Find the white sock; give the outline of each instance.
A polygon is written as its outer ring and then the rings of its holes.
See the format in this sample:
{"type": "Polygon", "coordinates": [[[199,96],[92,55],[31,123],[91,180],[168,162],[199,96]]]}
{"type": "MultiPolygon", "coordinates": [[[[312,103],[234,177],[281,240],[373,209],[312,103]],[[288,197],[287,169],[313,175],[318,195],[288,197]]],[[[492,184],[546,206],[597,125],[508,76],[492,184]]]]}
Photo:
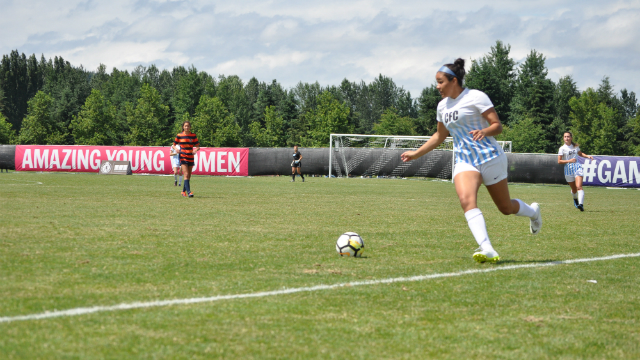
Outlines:
{"type": "Polygon", "coordinates": [[[519,216],[528,217],[530,218],[535,216],[535,210],[530,206],[525,203],[519,199],[514,199],[519,202],[520,208],[517,214],[515,215],[519,216]]]}
{"type": "Polygon", "coordinates": [[[576,193],[571,192],[573,199],[578,199],[578,195],[577,191],[576,193]]]}
{"type": "Polygon", "coordinates": [[[479,246],[480,246],[483,251],[495,251],[492,246],[487,233],[485,221],[482,212],[477,208],[473,208],[475,209],[470,210],[465,213],[466,218],[470,229],[479,246]]]}
{"type": "Polygon", "coordinates": [[[174,174],[174,178],[176,182],[178,179],[178,178],[177,174],[174,174]]]}
{"type": "Polygon", "coordinates": [[[577,194],[578,196],[578,200],[579,204],[584,204],[584,190],[578,190],[577,194]]]}

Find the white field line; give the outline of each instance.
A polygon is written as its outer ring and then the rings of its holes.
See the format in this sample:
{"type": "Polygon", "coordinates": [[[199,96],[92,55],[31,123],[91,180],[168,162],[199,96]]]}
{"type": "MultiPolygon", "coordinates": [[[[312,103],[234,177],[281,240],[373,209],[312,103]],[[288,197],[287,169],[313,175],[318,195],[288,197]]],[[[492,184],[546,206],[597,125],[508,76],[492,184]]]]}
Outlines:
{"type": "Polygon", "coordinates": [[[34,320],[81,315],[102,312],[155,307],[213,302],[217,301],[263,297],[324,290],[339,288],[405,282],[413,282],[439,278],[443,278],[499,271],[553,266],[578,263],[610,260],[635,257],[640,257],[640,253],[621,254],[603,257],[589,258],[529,264],[499,266],[486,269],[475,269],[456,272],[393,278],[324,285],[252,293],[193,298],[126,303],[110,306],[99,306],[50,311],[35,314],[5,317],[0,317],[0,323],[6,323],[18,321],[34,320]]]}

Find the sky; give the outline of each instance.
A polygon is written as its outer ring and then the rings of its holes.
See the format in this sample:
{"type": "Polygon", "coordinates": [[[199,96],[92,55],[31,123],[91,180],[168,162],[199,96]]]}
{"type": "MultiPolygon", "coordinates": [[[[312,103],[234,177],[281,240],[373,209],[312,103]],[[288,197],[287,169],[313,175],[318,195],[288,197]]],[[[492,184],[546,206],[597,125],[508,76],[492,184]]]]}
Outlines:
{"type": "Polygon", "coordinates": [[[154,64],[161,69],[171,69],[176,66],[193,66],[212,75],[238,75],[246,82],[254,76],[261,81],[270,82],[275,79],[288,89],[300,82],[319,82],[322,86],[339,85],[342,80],[371,82],[381,73],[417,97],[422,89],[434,83],[435,72],[443,63],[451,63],[458,57],[466,59],[468,71],[472,60],[485,56],[498,40],[510,45],[512,58],[521,64],[533,49],[545,55],[550,78],[555,81],[570,74],[581,90],[597,86],[606,75],[617,91],[624,88],[638,93],[640,76],[640,0],[604,1],[581,0],[491,1],[366,0],[342,1],[263,0],[233,1],[113,0],[109,1],[79,0],[38,1],[32,0],[0,0],[0,54],[8,54],[13,50],[47,58],[59,56],[75,65],[94,71],[101,64],[122,70],[154,64]]]}

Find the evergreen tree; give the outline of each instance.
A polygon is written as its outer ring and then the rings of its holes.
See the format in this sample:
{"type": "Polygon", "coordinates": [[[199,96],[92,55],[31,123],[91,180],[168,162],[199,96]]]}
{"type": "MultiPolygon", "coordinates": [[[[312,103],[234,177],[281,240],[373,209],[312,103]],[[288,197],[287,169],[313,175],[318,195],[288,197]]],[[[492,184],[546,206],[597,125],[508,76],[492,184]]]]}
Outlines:
{"type": "Polygon", "coordinates": [[[429,87],[423,89],[420,96],[417,100],[418,117],[415,121],[417,134],[423,136],[429,136],[433,134],[437,131],[437,105],[443,99],[434,83],[429,87]]]}
{"type": "Polygon", "coordinates": [[[639,109],[638,104],[638,100],[637,100],[635,92],[631,91],[630,93],[626,88],[620,91],[621,94],[620,99],[622,107],[624,121],[625,123],[636,115],[639,109]]]}
{"type": "Polygon", "coordinates": [[[560,78],[555,88],[553,109],[555,110],[554,119],[551,125],[548,129],[549,136],[552,136],[550,145],[553,149],[547,149],[547,152],[556,152],[551,150],[553,150],[563,144],[563,134],[571,128],[571,121],[570,116],[571,108],[569,104],[570,99],[574,97],[579,98],[580,94],[575,83],[570,75],[560,78]]]}
{"type": "Polygon", "coordinates": [[[215,95],[215,80],[210,76],[204,72],[198,73],[196,68],[192,66],[189,68],[187,73],[182,75],[176,82],[172,104],[176,115],[180,115],[187,114],[191,117],[195,112],[195,110],[201,97],[206,92],[213,93],[209,95],[215,95]]]}
{"type": "Polygon", "coordinates": [[[379,123],[374,126],[374,130],[375,134],[384,135],[416,135],[415,126],[413,119],[407,116],[402,117],[394,107],[391,107],[386,109],[382,115],[379,123]]]}
{"type": "MultiPolygon", "coordinates": [[[[514,88],[514,95],[510,105],[511,109],[511,120],[512,126],[515,130],[515,124],[524,119],[530,119],[537,124],[543,129],[549,129],[554,119],[554,111],[553,107],[555,91],[555,85],[552,80],[547,78],[548,72],[545,63],[545,59],[543,55],[532,49],[524,63],[520,66],[514,88]]],[[[534,150],[530,152],[553,152],[556,146],[556,134],[552,131],[542,133],[544,139],[530,139],[531,143],[527,148],[534,150]],[[542,146],[536,149],[533,145],[542,146]]]]}
{"type": "Polygon", "coordinates": [[[41,90],[28,102],[28,111],[26,116],[22,123],[19,135],[19,144],[26,144],[52,145],[64,143],[66,133],[61,129],[59,129],[58,124],[53,117],[54,109],[54,98],[41,90]]]}
{"type": "Polygon", "coordinates": [[[16,137],[15,132],[12,128],[12,125],[8,122],[6,117],[0,111],[0,145],[12,144],[16,141],[16,137]]]}
{"type": "Polygon", "coordinates": [[[622,155],[626,153],[628,149],[626,149],[627,145],[625,134],[625,127],[627,124],[626,110],[622,101],[617,96],[613,86],[610,82],[611,81],[606,75],[602,80],[597,90],[596,91],[599,102],[614,110],[615,115],[613,121],[618,129],[615,140],[619,145],[616,147],[618,151],[614,154],[622,155]]]}
{"type": "Polygon", "coordinates": [[[160,146],[168,144],[170,137],[166,130],[166,125],[169,112],[169,107],[161,103],[160,95],[156,89],[145,83],[140,90],[140,96],[135,107],[131,103],[127,103],[126,110],[129,131],[125,136],[126,145],[141,146],[160,146]]]}
{"type": "Polygon", "coordinates": [[[250,125],[250,131],[257,146],[262,147],[281,147],[286,146],[285,126],[284,119],[278,113],[275,106],[269,106],[265,108],[264,122],[265,123],[263,128],[258,120],[254,122],[250,125]]]}
{"type": "Polygon", "coordinates": [[[67,61],[60,57],[54,57],[53,62],[49,62],[44,68],[44,85],[42,90],[48,94],[54,99],[52,116],[58,125],[64,135],[64,140],[59,144],[73,144],[73,137],[68,130],[74,116],[76,116],[85,102],[91,91],[89,80],[89,74],[81,67],[74,67],[67,61]]]}
{"type": "Polygon", "coordinates": [[[14,129],[21,130],[21,122],[27,113],[29,100],[35,93],[30,93],[29,84],[29,75],[26,54],[19,54],[17,50],[13,50],[9,55],[3,55],[0,65],[0,86],[2,86],[5,98],[4,113],[14,129]]]}
{"type": "Polygon", "coordinates": [[[516,75],[515,70],[516,62],[509,57],[511,46],[498,40],[495,46],[492,46],[489,54],[477,60],[473,60],[470,69],[465,77],[464,85],[469,88],[483,91],[489,96],[503,124],[509,125],[511,121],[510,110],[510,106],[513,94],[514,83],[516,79],[516,75]]]}
{"type": "Polygon", "coordinates": [[[625,129],[627,137],[627,145],[628,151],[627,155],[636,156],[640,156],[640,108],[637,112],[635,117],[629,119],[627,127],[625,129]]]}
{"type": "Polygon", "coordinates": [[[545,131],[537,119],[525,117],[516,122],[512,122],[512,126],[504,126],[501,134],[496,137],[497,140],[512,141],[512,152],[531,153],[545,153],[545,148],[548,144],[545,131]]]}
{"type": "Polygon", "coordinates": [[[251,122],[252,108],[244,88],[244,85],[241,79],[237,76],[233,75],[228,77],[220,76],[216,90],[216,97],[218,97],[233,116],[235,123],[238,124],[241,130],[242,140],[243,146],[252,146],[252,139],[249,135],[248,127],[251,122]]]}
{"type": "Polygon", "coordinates": [[[325,91],[318,98],[318,106],[314,109],[310,110],[307,114],[310,127],[308,140],[312,146],[319,147],[327,146],[329,139],[331,133],[345,133],[349,132],[348,125],[348,120],[349,108],[335,99],[331,92],[325,91]]]}
{"type": "Polygon", "coordinates": [[[192,126],[192,131],[197,134],[200,141],[201,146],[214,147],[234,147],[241,146],[242,139],[241,134],[241,129],[230,112],[219,98],[203,95],[200,100],[194,116],[191,120],[192,126]]]}
{"type": "Polygon", "coordinates": [[[609,155],[619,155],[622,151],[621,147],[617,146],[616,140],[619,131],[618,122],[619,115],[616,109],[608,105],[600,94],[591,88],[583,92],[579,99],[574,97],[570,100],[572,125],[574,141],[580,145],[582,151],[588,154],[609,155]]]}
{"type": "Polygon", "coordinates": [[[123,129],[118,128],[116,117],[117,112],[115,106],[110,103],[102,94],[99,90],[93,89],[91,94],[87,99],[78,115],[72,119],[71,125],[72,133],[76,144],[87,145],[121,145],[119,134],[123,132],[123,129]]]}

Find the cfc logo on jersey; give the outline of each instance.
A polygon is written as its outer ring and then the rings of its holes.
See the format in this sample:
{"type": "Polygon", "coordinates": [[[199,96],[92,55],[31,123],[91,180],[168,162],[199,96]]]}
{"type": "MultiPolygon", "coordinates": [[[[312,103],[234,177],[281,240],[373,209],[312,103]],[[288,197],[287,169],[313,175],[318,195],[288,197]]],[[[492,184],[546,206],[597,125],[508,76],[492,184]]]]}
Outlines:
{"type": "Polygon", "coordinates": [[[444,121],[445,125],[451,122],[454,122],[458,120],[458,112],[457,110],[452,112],[446,113],[444,115],[444,121]]]}

